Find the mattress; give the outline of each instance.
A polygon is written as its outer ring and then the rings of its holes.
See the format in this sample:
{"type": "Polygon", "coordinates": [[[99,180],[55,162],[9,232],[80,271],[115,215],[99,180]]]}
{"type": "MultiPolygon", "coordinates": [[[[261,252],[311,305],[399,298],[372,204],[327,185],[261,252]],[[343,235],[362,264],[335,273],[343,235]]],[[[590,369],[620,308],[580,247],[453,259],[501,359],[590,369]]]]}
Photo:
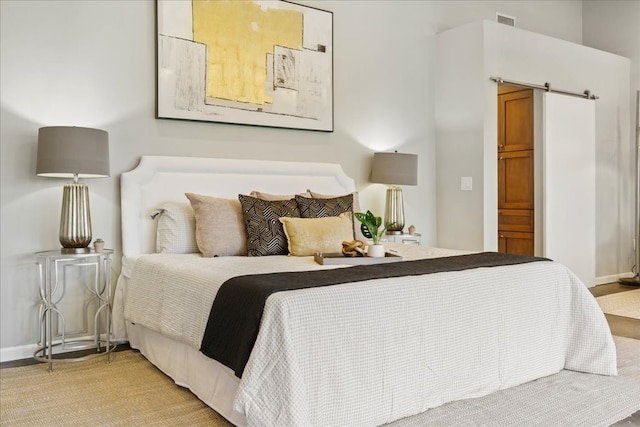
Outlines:
{"type": "MultiPolygon", "coordinates": [[[[615,347],[604,316],[586,287],[565,266],[549,261],[371,281],[275,293],[267,300],[259,334],[247,366],[230,399],[233,411],[242,415],[233,422],[254,425],[381,425],[454,400],[477,397],[567,369],[606,375],[616,375],[615,347]]],[[[290,257],[286,256],[202,258],[198,255],[155,254],[138,256],[114,309],[116,314],[121,303],[125,320],[138,328],[191,349],[191,354],[198,351],[215,293],[225,280],[238,274],[312,270],[347,267],[315,264],[312,257],[290,257]]],[[[419,246],[386,245],[407,259],[461,254],[419,246]]]]}

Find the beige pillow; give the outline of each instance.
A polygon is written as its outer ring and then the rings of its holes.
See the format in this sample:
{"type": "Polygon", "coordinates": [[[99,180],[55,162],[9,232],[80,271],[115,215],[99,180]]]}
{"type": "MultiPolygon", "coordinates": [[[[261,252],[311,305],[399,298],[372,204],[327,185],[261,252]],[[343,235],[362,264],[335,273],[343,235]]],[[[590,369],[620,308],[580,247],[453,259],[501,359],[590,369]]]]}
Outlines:
{"type": "Polygon", "coordinates": [[[302,218],[284,217],[280,218],[288,241],[289,254],[295,256],[309,256],[319,253],[332,253],[341,252],[342,244],[343,241],[351,241],[353,238],[353,229],[351,212],[345,212],[336,217],[310,218],[302,218]]]}
{"type": "Polygon", "coordinates": [[[235,199],[225,199],[189,193],[184,193],[191,203],[195,216],[195,226],[196,241],[199,249],[203,256],[208,257],[222,256],[247,255],[247,239],[241,206],[239,201],[235,199]]]}

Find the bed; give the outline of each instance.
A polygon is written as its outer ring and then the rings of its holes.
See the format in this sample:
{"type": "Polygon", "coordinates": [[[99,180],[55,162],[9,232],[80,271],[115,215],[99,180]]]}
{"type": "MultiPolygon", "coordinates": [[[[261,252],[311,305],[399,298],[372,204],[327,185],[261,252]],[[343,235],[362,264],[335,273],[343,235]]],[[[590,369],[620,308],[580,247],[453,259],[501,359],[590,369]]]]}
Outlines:
{"type": "MultiPolygon", "coordinates": [[[[193,200],[203,197],[238,201],[239,194],[269,197],[280,195],[331,200],[354,194],[355,184],[337,164],[155,156],[143,156],[137,167],[121,176],[121,191],[123,260],[114,298],[113,323],[115,339],[127,341],[180,386],[184,386],[235,425],[322,426],[376,426],[407,417],[454,400],[478,397],[567,369],[603,375],[616,375],[616,351],[606,320],[586,287],[565,266],[546,260],[363,280],[326,286],[274,292],[265,300],[258,332],[245,365],[239,371],[200,352],[216,294],[235,276],[318,271],[317,275],[340,275],[352,267],[342,264],[320,265],[312,255],[215,256],[233,242],[237,231],[223,215],[210,224],[214,234],[193,236],[195,219],[204,228],[203,211],[193,200]],[[223,245],[204,254],[197,249],[210,244],[223,245]],[[168,207],[179,208],[180,213],[165,219],[168,207]],[[183,207],[197,213],[195,218],[184,216],[183,207]]],[[[387,250],[403,257],[399,269],[414,263],[462,259],[470,253],[415,245],[387,244],[387,250]]],[[[294,234],[288,235],[290,251],[294,234]]]]}

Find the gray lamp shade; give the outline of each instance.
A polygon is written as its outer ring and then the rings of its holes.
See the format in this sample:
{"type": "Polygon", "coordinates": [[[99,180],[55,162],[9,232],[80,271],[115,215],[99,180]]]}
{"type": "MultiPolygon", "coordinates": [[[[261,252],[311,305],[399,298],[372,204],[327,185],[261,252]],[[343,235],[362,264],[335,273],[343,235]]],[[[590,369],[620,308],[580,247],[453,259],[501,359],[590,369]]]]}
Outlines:
{"type": "Polygon", "coordinates": [[[59,126],[39,128],[36,174],[40,176],[63,178],[73,178],[75,174],[80,178],[93,178],[106,177],[110,176],[108,133],[104,130],[80,127],[59,126]]]}
{"type": "Polygon", "coordinates": [[[379,152],[374,154],[371,171],[371,181],[375,183],[381,183],[391,185],[417,185],[417,155],[393,152],[379,152]]]}

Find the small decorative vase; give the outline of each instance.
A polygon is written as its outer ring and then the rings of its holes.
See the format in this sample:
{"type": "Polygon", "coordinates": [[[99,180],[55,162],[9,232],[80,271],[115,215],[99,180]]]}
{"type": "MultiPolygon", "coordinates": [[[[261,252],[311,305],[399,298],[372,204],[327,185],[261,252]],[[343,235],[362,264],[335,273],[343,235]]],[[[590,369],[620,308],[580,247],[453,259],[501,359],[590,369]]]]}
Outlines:
{"type": "Polygon", "coordinates": [[[94,242],[94,246],[95,252],[101,253],[102,252],[103,252],[105,242],[101,239],[96,239],[94,242]]]}
{"type": "Polygon", "coordinates": [[[374,244],[376,245],[369,245],[367,249],[367,256],[372,257],[385,257],[385,250],[384,245],[378,244],[374,244]]]}

